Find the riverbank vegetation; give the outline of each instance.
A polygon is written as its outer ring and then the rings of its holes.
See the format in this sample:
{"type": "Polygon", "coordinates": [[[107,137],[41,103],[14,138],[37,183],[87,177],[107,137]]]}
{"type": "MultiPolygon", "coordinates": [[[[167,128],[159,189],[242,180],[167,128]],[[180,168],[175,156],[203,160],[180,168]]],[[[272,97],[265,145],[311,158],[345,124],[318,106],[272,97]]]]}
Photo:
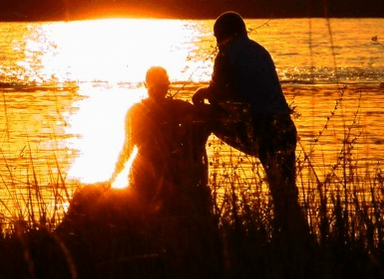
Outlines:
{"type": "Polygon", "coordinates": [[[309,223],[309,237],[302,249],[291,249],[297,245],[278,231],[273,212],[273,204],[264,180],[264,173],[258,161],[234,150],[211,136],[208,146],[210,161],[210,184],[212,196],[212,216],[178,215],[174,212],[157,214],[155,209],[143,209],[130,194],[129,190],[116,190],[103,183],[88,186],[80,185],[74,195],[72,190],[61,175],[52,175],[51,192],[52,198],[47,200],[31,170],[31,178],[28,182],[28,195],[14,197],[18,209],[11,220],[0,218],[2,232],[0,238],[0,278],[214,278],[315,278],[384,278],[384,183],[383,162],[361,165],[360,158],[365,156],[356,150],[357,144],[364,139],[357,123],[359,112],[358,106],[354,117],[344,128],[340,147],[335,156],[335,161],[319,166],[313,158],[313,154],[321,144],[321,139],[333,117],[339,113],[339,105],[342,101],[344,88],[320,131],[314,137],[309,150],[300,140],[297,149],[297,183],[300,193],[300,201],[309,223]],[[72,202],[65,216],[67,202],[72,202]]]}

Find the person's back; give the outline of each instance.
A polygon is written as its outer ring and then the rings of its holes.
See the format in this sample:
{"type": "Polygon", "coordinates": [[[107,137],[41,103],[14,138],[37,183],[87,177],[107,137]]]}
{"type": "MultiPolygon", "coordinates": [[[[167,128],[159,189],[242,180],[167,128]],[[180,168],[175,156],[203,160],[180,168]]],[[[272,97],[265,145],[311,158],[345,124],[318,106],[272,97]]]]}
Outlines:
{"type": "Polygon", "coordinates": [[[161,208],[169,210],[173,207],[184,206],[186,211],[195,210],[207,213],[209,200],[208,175],[208,165],[205,145],[211,131],[208,119],[197,107],[188,102],[165,97],[168,91],[169,81],[165,70],[159,66],[149,69],[147,76],[148,98],[133,106],[126,115],[126,141],[117,166],[122,164],[128,158],[133,146],[138,147],[138,152],[131,168],[130,177],[130,186],[138,195],[143,198],[143,202],[156,208],[162,203],[161,208]]]}
{"type": "Polygon", "coordinates": [[[169,183],[184,184],[189,182],[189,184],[206,184],[207,164],[206,157],[205,144],[210,132],[207,124],[203,121],[199,121],[199,116],[195,107],[186,101],[165,99],[160,102],[154,102],[150,99],[146,99],[132,108],[130,112],[130,126],[132,142],[138,147],[139,151],[133,166],[133,175],[136,182],[142,175],[135,174],[135,172],[149,172],[144,177],[152,176],[158,180],[160,178],[169,183]],[[193,178],[188,174],[192,171],[198,172],[193,176],[196,181],[185,181],[193,178]]]}
{"type": "Polygon", "coordinates": [[[193,160],[196,156],[193,154],[203,152],[204,146],[201,142],[205,142],[209,133],[204,124],[200,122],[196,109],[193,105],[185,101],[179,100],[165,99],[160,102],[154,102],[149,99],[145,99],[141,103],[137,104],[132,108],[130,113],[131,136],[133,141],[145,156],[152,157],[159,157],[159,160],[193,160]]]}
{"type": "Polygon", "coordinates": [[[287,104],[280,85],[273,61],[267,50],[255,41],[249,39],[246,34],[239,37],[221,49],[216,59],[214,73],[212,79],[212,83],[220,88],[225,88],[224,90],[230,94],[229,99],[235,101],[245,102],[250,104],[252,109],[255,113],[270,114],[278,113],[285,114],[289,114],[290,110],[287,104]]]}

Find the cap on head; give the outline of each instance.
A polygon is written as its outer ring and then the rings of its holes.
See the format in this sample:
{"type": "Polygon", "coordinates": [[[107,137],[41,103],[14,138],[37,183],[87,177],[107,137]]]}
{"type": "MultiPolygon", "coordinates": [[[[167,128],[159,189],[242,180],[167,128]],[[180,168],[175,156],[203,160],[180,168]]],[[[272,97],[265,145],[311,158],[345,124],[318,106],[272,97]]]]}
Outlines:
{"type": "Polygon", "coordinates": [[[169,78],[167,72],[164,68],[158,66],[154,66],[147,70],[146,77],[146,86],[147,86],[150,97],[155,98],[164,98],[167,94],[170,83],[169,78]]]}
{"type": "Polygon", "coordinates": [[[217,39],[218,41],[222,41],[229,38],[236,36],[245,34],[247,33],[246,28],[246,26],[243,19],[239,14],[235,12],[230,11],[222,14],[216,19],[214,26],[214,35],[217,39]]]}

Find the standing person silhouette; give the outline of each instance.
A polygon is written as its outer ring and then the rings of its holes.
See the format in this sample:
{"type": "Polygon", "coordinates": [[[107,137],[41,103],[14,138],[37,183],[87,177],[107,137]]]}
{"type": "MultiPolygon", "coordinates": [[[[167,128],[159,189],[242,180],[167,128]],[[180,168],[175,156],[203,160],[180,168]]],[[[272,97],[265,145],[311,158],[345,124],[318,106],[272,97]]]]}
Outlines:
{"type": "Polygon", "coordinates": [[[296,140],[296,128],[290,116],[291,111],[286,101],[276,72],[274,63],[268,51],[262,46],[248,37],[245,23],[242,17],[236,12],[226,12],[218,17],[214,24],[214,34],[216,38],[219,51],[215,59],[212,77],[208,87],[197,90],[192,99],[195,105],[207,106],[203,101],[208,100],[211,106],[216,107],[226,112],[228,122],[223,121],[212,131],[223,141],[245,153],[259,158],[264,168],[274,204],[275,216],[278,231],[284,231],[288,237],[307,232],[307,221],[298,202],[298,190],[296,184],[295,156],[296,140]]]}

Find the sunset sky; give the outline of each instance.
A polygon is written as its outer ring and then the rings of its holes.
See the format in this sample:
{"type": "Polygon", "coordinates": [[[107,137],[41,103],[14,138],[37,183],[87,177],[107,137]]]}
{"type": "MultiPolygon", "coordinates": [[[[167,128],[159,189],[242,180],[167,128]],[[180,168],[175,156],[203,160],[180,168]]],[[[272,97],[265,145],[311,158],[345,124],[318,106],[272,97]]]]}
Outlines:
{"type": "Polygon", "coordinates": [[[270,18],[305,17],[384,17],[384,0],[275,0],[223,0],[219,1],[207,0],[93,0],[1,0],[0,7],[0,20],[51,20],[87,18],[120,17],[130,16],[139,17],[184,18],[192,19],[203,18],[215,18],[222,12],[229,10],[237,11],[247,18],[270,18]]]}

